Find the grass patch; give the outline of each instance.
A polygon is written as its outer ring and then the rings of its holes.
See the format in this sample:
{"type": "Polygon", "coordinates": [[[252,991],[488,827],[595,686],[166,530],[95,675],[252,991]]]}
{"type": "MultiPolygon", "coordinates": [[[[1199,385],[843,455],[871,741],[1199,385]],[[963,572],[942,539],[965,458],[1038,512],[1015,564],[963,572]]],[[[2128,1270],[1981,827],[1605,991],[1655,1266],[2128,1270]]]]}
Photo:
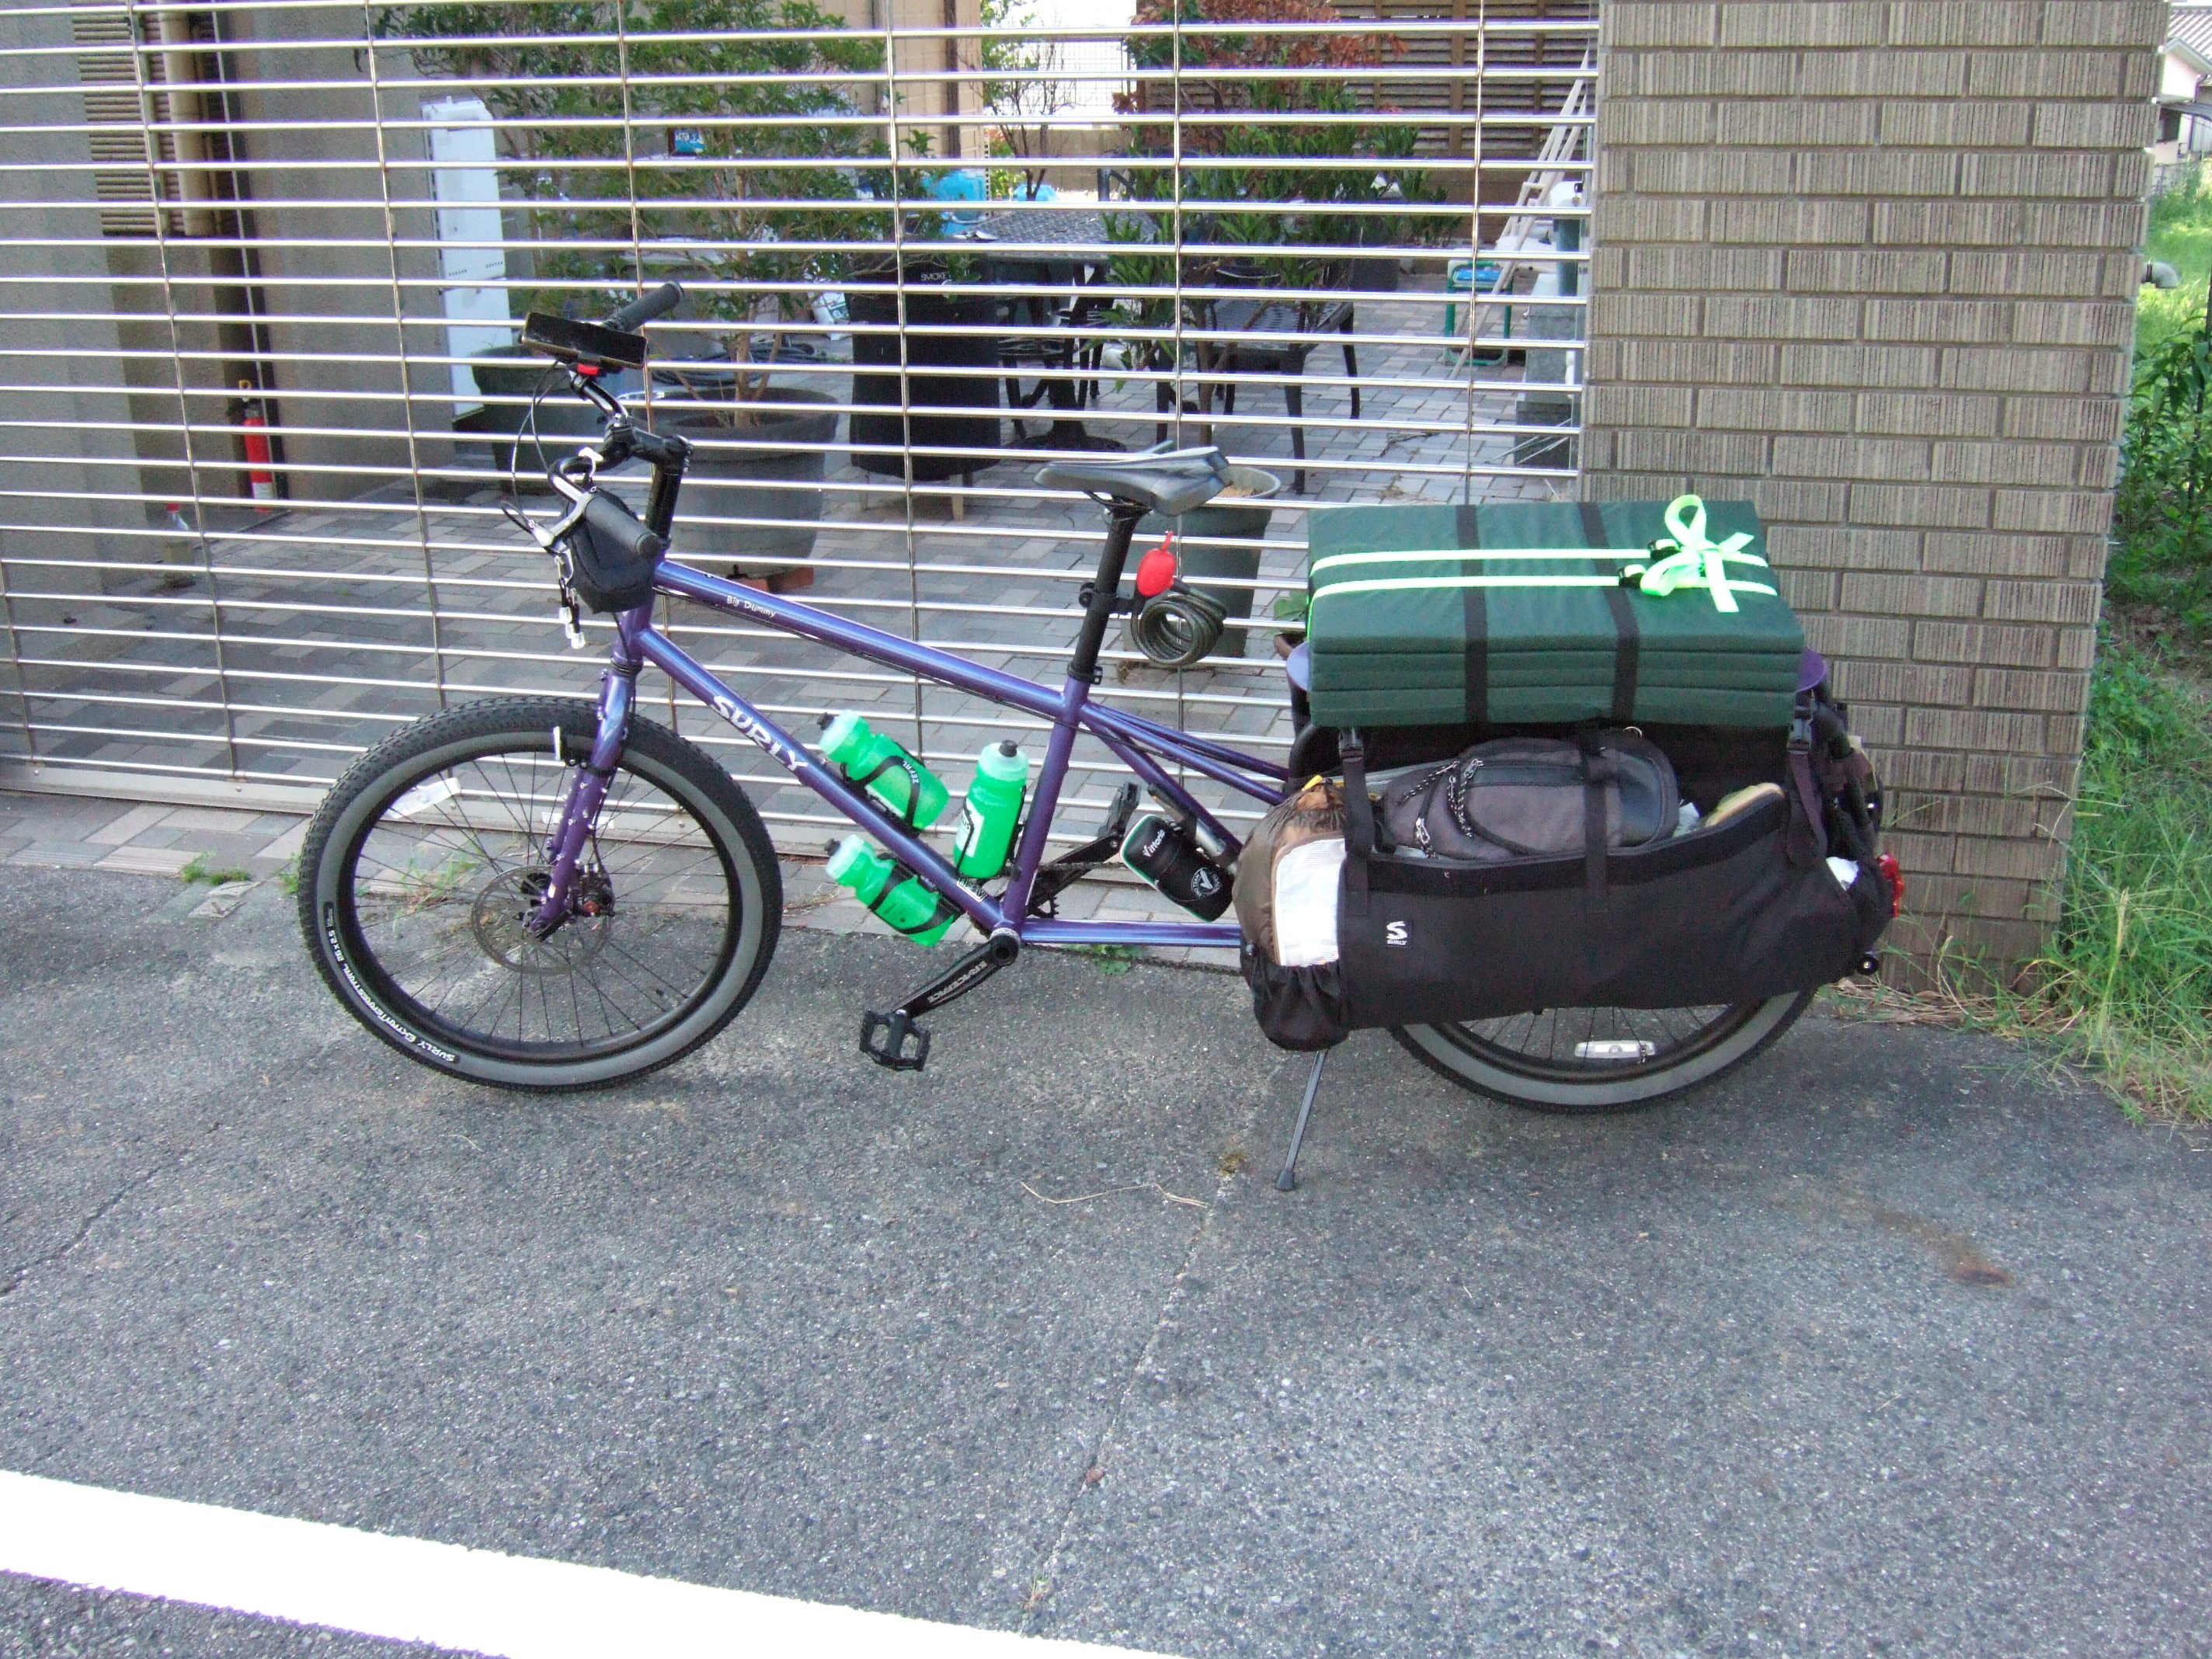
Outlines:
{"type": "Polygon", "coordinates": [[[2151,203],[2146,242],[2147,258],[2172,265],[2181,278],[2181,286],[2171,290],[2142,289],[2136,326],[2136,352],[2140,360],[2172,337],[2202,325],[2206,312],[2208,281],[2212,279],[2212,180],[2201,163],[2191,179],[2151,203]]]}
{"type": "Polygon", "coordinates": [[[251,872],[245,869],[210,866],[206,853],[195,854],[179,872],[179,878],[188,884],[204,882],[215,885],[252,880],[251,872]]]}
{"type": "Polygon", "coordinates": [[[2007,984],[1965,952],[1948,949],[1939,957],[1933,988],[1914,995],[1885,992],[1840,998],[1844,1013],[1881,1020],[1936,1021],[2040,1039],[2099,1071],[2130,1107],[2163,1116],[2212,1117],[2212,696],[2173,664],[2109,641],[2093,676],[2091,706],[2061,920],[2044,955],[2007,984]]]}
{"type": "Polygon", "coordinates": [[[1078,945],[1071,947],[1075,952],[1089,957],[1098,971],[1110,976],[1126,975],[1144,957],[1143,947],[1107,944],[1103,945],[1078,945]]]}
{"type": "Polygon", "coordinates": [[[2141,653],[2112,646],[2095,672],[2063,918],[2046,957],[2036,965],[2036,999],[2049,1016],[2065,1020],[2069,1040],[2137,1096],[2167,1108],[2212,1117],[2212,707],[2202,687],[2141,653]]]}

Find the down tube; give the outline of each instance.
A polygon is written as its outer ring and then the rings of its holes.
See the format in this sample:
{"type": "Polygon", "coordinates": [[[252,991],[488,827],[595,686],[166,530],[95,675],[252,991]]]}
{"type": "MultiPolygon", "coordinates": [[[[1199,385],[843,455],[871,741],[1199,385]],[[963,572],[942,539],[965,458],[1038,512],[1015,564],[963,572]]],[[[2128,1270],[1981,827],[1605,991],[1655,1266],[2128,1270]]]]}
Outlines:
{"type": "Polygon", "coordinates": [[[1004,913],[988,896],[969,890],[943,856],[888,818],[875,804],[820,764],[799,743],[735,695],[655,629],[645,629],[636,635],[637,651],[783,764],[796,778],[855,821],[934,889],[955,903],[987,934],[1006,925],[1004,913]]]}

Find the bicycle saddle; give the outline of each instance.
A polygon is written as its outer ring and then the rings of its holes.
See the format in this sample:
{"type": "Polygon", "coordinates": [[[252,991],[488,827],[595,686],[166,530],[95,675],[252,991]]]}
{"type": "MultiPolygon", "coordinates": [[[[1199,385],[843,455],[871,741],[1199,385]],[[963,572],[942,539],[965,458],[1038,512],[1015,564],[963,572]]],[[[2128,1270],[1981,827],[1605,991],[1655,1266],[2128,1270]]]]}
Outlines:
{"type": "Polygon", "coordinates": [[[1217,447],[1175,451],[1154,450],[1127,456],[1085,457],[1049,463],[1037,475],[1041,486],[1068,488],[1133,503],[1167,517],[1192,511],[1218,495],[1227,482],[1227,462],[1217,447]]]}

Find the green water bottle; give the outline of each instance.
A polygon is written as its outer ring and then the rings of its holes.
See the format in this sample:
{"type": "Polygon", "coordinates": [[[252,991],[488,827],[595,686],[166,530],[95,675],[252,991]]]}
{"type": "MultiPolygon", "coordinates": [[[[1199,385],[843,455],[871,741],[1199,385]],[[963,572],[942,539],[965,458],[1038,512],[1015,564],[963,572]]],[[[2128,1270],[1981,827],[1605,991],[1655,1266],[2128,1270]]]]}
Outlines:
{"type": "Polygon", "coordinates": [[[1012,740],[988,744],[978,755],[976,775],[967,794],[962,826],[956,844],[955,866],[962,875],[979,881],[996,876],[1005,866],[1025,794],[1029,760],[1012,740]]]}
{"type": "Polygon", "coordinates": [[[864,837],[854,834],[845,838],[832,853],[826,869],[830,878],[850,889],[869,909],[896,930],[924,945],[934,945],[962,914],[915,876],[893,883],[896,867],[890,858],[877,852],[864,837]]]}
{"type": "Polygon", "coordinates": [[[825,730],[823,743],[825,757],[839,766],[848,781],[860,786],[908,827],[919,829],[932,825],[943,812],[950,799],[945,786],[903,746],[873,731],[857,713],[848,711],[837,714],[825,730]]]}

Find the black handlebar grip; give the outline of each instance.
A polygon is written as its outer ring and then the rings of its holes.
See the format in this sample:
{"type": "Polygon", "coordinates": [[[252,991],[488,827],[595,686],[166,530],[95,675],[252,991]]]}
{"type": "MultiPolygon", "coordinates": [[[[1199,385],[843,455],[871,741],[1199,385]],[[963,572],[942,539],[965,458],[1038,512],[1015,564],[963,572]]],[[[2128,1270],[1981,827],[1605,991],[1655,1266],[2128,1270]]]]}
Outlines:
{"type": "Polygon", "coordinates": [[[682,301],[684,292],[678,283],[667,283],[653,292],[641,296],[623,307],[607,319],[606,327],[625,332],[635,331],[643,324],[672,311],[682,301]]]}

